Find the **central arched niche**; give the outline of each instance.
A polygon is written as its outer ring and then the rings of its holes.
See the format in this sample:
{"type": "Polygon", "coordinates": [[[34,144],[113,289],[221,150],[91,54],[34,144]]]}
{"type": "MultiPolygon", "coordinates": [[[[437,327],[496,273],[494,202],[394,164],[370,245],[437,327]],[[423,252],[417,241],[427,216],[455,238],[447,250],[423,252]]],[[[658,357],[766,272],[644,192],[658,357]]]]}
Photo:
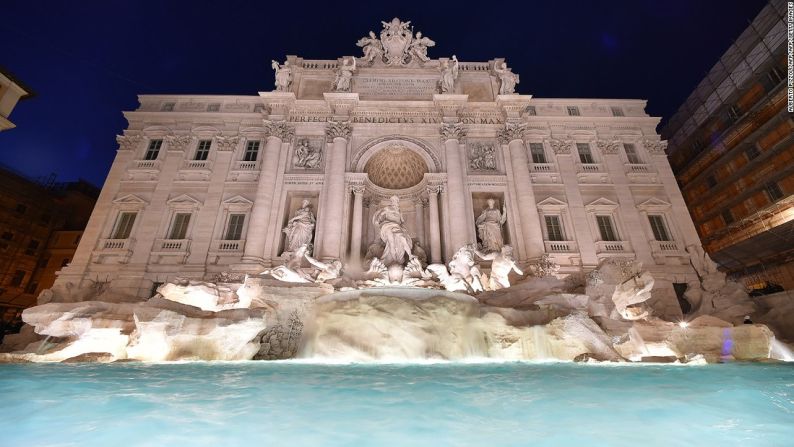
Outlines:
{"type": "Polygon", "coordinates": [[[381,148],[367,160],[363,170],[368,174],[369,181],[382,188],[394,190],[400,190],[409,188],[418,184],[423,180],[425,174],[429,172],[428,166],[423,157],[416,152],[398,142],[394,142],[381,148]]]}

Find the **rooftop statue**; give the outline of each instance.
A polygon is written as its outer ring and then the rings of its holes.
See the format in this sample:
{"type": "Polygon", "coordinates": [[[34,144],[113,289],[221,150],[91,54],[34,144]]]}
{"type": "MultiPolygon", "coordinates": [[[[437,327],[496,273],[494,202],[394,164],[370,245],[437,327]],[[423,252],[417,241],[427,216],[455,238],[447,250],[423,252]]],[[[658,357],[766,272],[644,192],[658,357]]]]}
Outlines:
{"type": "Polygon", "coordinates": [[[348,59],[344,58],[336,73],[336,76],[334,82],[334,91],[339,92],[349,92],[351,89],[351,82],[353,74],[356,69],[356,58],[351,57],[352,62],[348,63],[348,59]]]}
{"type": "Polygon", "coordinates": [[[458,76],[459,62],[454,54],[451,59],[441,63],[441,77],[439,83],[439,89],[442,94],[450,93],[454,93],[454,86],[458,76]]]}
{"type": "Polygon", "coordinates": [[[289,88],[292,81],[292,69],[289,65],[289,63],[287,60],[283,65],[279,65],[278,61],[273,60],[271,65],[275,72],[275,83],[276,91],[283,92],[289,91],[289,88]]]}
{"type": "Polygon", "coordinates": [[[512,72],[511,68],[507,68],[506,62],[497,63],[494,67],[494,71],[500,80],[500,87],[499,94],[504,95],[515,94],[515,88],[519,81],[519,75],[512,72]]]}

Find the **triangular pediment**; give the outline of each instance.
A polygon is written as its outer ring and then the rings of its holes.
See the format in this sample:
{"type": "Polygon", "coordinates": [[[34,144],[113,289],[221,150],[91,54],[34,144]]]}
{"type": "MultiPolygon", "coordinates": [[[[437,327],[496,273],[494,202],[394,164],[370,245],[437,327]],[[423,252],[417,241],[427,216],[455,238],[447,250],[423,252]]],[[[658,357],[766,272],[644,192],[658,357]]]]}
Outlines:
{"type": "Polygon", "coordinates": [[[537,204],[537,208],[563,208],[568,206],[567,203],[553,197],[548,197],[537,204]]]}
{"type": "Polygon", "coordinates": [[[167,201],[167,204],[171,206],[200,206],[201,202],[190,196],[185,194],[182,194],[171,199],[167,201]]]}
{"type": "Polygon", "coordinates": [[[671,204],[663,200],[653,197],[643,202],[636,207],[642,209],[651,209],[668,208],[672,206],[671,204]]]}
{"type": "Polygon", "coordinates": [[[148,202],[133,194],[128,194],[114,200],[113,203],[119,205],[144,205],[148,202]]]}
{"type": "Polygon", "coordinates": [[[224,206],[225,205],[253,205],[253,202],[239,195],[236,195],[232,197],[223,201],[224,206]]]}
{"type": "Polygon", "coordinates": [[[613,201],[603,197],[601,197],[586,205],[586,209],[613,209],[618,208],[619,204],[613,201]]]}

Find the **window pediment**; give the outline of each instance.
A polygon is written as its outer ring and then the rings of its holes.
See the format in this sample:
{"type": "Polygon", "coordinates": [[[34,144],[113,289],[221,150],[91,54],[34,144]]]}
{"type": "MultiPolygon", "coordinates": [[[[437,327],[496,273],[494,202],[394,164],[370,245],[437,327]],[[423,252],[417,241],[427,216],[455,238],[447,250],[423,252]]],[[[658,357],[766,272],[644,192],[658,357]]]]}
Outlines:
{"type": "Polygon", "coordinates": [[[619,204],[611,200],[602,197],[596,200],[585,206],[586,210],[590,212],[597,212],[602,211],[611,212],[615,210],[619,207],[619,204]]]}
{"type": "Polygon", "coordinates": [[[202,205],[202,203],[194,198],[185,194],[182,194],[167,201],[168,206],[174,209],[185,210],[191,210],[196,209],[202,205]]]}
{"type": "Polygon", "coordinates": [[[654,197],[647,200],[636,206],[639,210],[648,211],[661,211],[666,210],[672,207],[671,204],[663,200],[654,197]]]}
{"type": "Polygon", "coordinates": [[[568,204],[560,200],[553,197],[548,197],[542,201],[537,204],[537,208],[543,211],[560,212],[568,208],[568,204]]]}
{"type": "Polygon", "coordinates": [[[228,210],[233,211],[247,211],[251,209],[253,205],[253,202],[239,195],[236,195],[222,202],[223,207],[228,210]]]}

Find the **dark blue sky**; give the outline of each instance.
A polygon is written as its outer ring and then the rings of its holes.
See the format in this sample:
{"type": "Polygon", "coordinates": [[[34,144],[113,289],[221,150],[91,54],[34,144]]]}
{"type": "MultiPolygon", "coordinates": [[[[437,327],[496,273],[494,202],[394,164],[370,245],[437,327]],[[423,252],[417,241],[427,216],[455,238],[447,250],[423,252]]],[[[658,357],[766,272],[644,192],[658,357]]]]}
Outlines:
{"type": "Polygon", "coordinates": [[[583,2],[437,2],[249,1],[172,1],[94,0],[62,1],[4,0],[0,26],[0,63],[35,91],[37,97],[21,102],[10,117],[18,127],[0,134],[0,162],[35,177],[56,173],[60,181],[84,178],[101,186],[116,151],[115,137],[127,126],[120,111],[137,108],[137,93],[253,94],[273,87],[270,59],[283,60],[288,53],[308,58],[333,59],[343,55],[361,55],[354,42],[370,30],[380,31],[380,21],[398,16],[438,43],[428,54],[433,58],[455,54],[463,61],[483,61],[502,56],[522,78],[517,92],[543,97],[648,98],[648,112],[668,119],[737,36],[742,32],[766,2],[758,0],[699,1],[695,0],[583,2]]]}

